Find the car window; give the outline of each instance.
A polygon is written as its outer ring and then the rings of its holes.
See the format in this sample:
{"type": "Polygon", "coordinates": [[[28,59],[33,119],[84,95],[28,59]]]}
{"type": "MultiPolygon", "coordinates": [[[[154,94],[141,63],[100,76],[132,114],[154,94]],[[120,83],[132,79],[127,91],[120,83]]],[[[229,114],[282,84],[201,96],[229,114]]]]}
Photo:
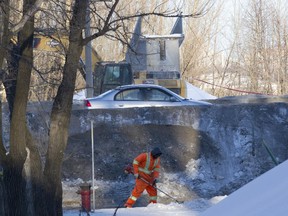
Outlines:
{"type": "Polygon", "coordinates": [[[123,90],[120,92],[115,96],[115,100],[120,101],[170,101],[170,99],[172,96],[172,95],[159,89],[149,88],[137,88],[135,89],[131,89],[123,90]]]}
{"type": "Polygon", "coordinates": [[[170,94],[160,90],[158,89],[149,88],[145,89],[145,100],[152,101],[169,101],[172,95],[170,95],[170,94]]]}
{"type": "Polygon", "coordinates": [[[115,100],[120,101],[138,101],[143,100],[143,94],[141,90],[142,89],[127,89],[129,90],[124,90],[120,92],[115,96],[115,100]]]}

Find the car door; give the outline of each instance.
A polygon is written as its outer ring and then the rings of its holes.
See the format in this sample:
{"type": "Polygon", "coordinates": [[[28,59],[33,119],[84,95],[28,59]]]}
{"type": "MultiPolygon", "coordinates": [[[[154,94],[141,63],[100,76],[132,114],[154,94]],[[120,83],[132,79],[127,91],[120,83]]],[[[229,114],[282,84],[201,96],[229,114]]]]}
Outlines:
{"type": "Polygon", "coordinates": [[[145,99],[147,104],[152,107],[171,106],[176,106],[181,105],[181,102],[171,94],[170,93],[157,88],[149,88],[145,89],[145,99]]]}
{"type": "Polygon", "coordinates": [[[114,99],[115,107],[122,108],[140,107],[144,107],[151,106],[145,102],[145,93],[142,88],[133,88],[131,89],[126,89],[121,91],[117,94],[115,95],[114,99]]]}

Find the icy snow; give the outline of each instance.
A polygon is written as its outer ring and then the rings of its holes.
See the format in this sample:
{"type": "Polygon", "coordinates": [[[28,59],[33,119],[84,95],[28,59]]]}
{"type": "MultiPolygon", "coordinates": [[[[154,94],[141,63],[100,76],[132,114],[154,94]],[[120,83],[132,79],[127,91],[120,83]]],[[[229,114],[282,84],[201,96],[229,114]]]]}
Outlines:
{"type": "MultiPolygon", "coordinates": [[[[288,161],[286,161],[260,176],[236,191],[227,197],[223,196],[215,197],[209,200],[203,199],[195,199],[182,204],[172,203],[165,205],[160,203],[156,204],[151,204],[146,207],[139,207],[128,209],[120,208],[117,212],[116,216],[151,216],[155,215],[168,216],[245,216],[282,216],[287,215],[288,209],[287,201],[288,197],[287,189],[288,187],[288,176],[287,172],[288,168],[288,161]]],[[[115,209],[97,209],[89,215],[110,216],[114,214],[115,209]]],[[[64,216],[74,216],[79,215],[79,210],[64,211],[64,216]]],[[[83,212],[82,215],[86,215],[83,212]]]]}

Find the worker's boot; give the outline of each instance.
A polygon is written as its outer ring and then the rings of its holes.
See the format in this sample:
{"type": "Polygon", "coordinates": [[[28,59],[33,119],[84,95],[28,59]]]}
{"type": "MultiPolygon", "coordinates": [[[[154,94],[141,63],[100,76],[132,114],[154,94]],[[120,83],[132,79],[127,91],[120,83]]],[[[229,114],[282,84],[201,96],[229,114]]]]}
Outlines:
{"type": "Polygon", "coordinates": [[[132,205],[126,203],[124,206],[126,208],[132,208],[132,205]]]}

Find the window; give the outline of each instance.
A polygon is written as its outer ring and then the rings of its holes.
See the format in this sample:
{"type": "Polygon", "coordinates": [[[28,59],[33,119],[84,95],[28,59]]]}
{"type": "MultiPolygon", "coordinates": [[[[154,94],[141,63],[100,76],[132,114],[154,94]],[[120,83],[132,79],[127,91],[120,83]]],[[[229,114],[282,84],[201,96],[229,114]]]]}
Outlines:
{"type": "Polygon", "coordinates": [[[107,66],[106,69],[104,80],[104,84],[119,84],[120,82],[120,67],[118,66],[107,66]]]}
{"type": "Polygon", "coordinates": [[[120,101],[170,101],[170,98],[173,96],[165,92],[158,89],[150,88],[140,88],[138,89],[132,89],[124,90],[120,92],[115,96],[115,100],[120,101]]]}
{"type": "Polygon", "coordinates": [[[171,95],[164,92],[158,89],[146,89],[145,92],[146,98],[145,96],[146,100],[151,101],[169,101],[171,96],[171,95]]]}
{"type": "Polygon", "coordinates": [[[143,97],[143,94],[140,89],[131,89],[127,90],[124,90],[119,93],[115,96],[115,100],[120,101],[138,101],[143,100],[142,95],[143,97]]]}
{"type": "Polygon", "coordinates": [[[165,40],[161,40],[159,41],[160,51],[160,60],[162,61],[166,60],[166,41],[165,40]]]}

